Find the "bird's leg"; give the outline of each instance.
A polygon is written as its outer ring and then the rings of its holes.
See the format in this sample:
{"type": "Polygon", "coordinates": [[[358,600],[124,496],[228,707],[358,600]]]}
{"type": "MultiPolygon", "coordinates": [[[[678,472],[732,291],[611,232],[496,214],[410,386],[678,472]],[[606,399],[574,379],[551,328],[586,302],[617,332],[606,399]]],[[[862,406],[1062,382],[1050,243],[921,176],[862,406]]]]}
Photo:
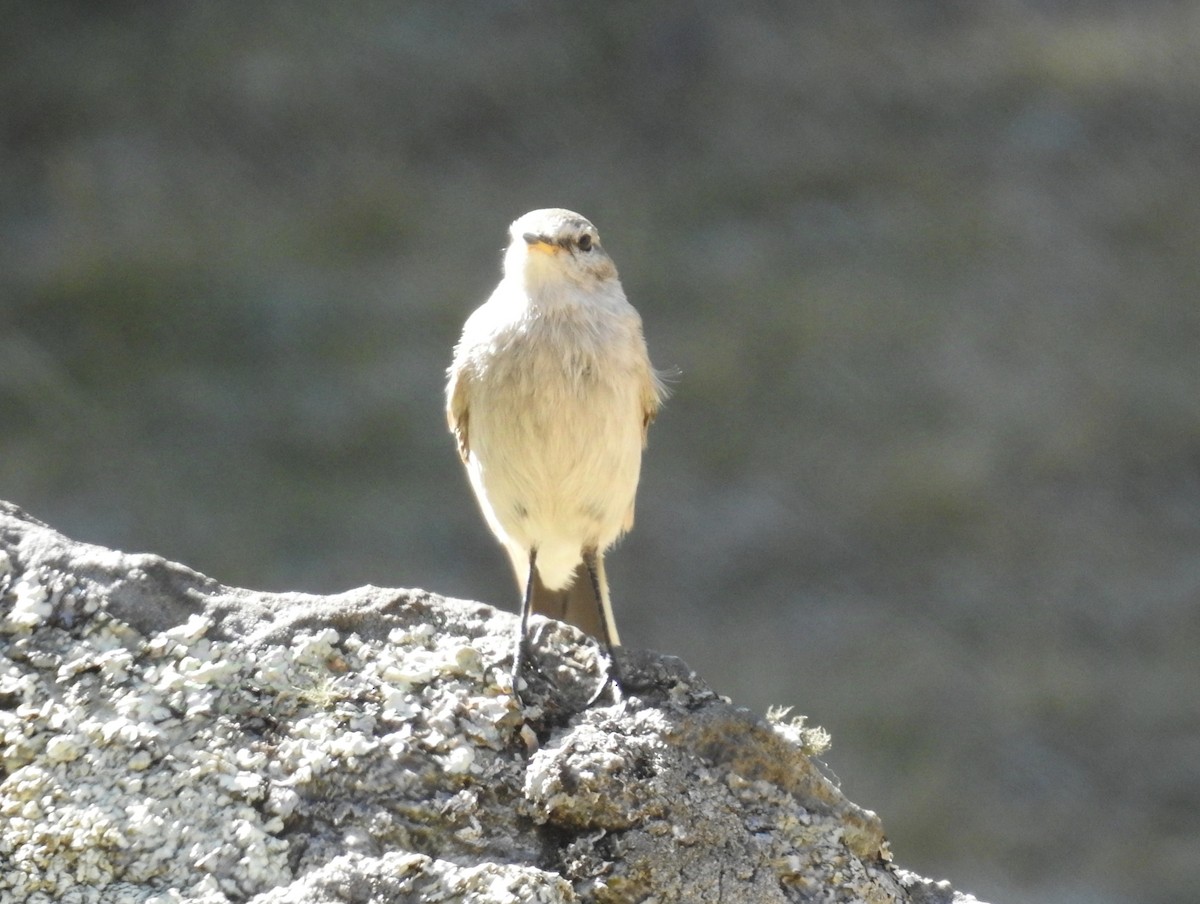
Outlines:
{"type": "Polygon", "coordinates": [[[583,550],[582,556],[590,581],[598,611],[599,619],[604,631],[604,640],[608,661],[607,677],[587,705],[594,704],[611,682],[614,687],[614,696],[618,701],[625,690],[615,654],[615,647],[603,599],[597,559],[597,551],[593,549],[583,550]]]}
{"type": "Polygon", "coordinates": [[[530,550],[527,579],[523,597],[518,638],[514,655],[514,661],[512,673],[512,685],[514,695],[520,700],[519,683],[525,663],[529,656],[527,631],[529,617],[532,606],[533,587],[535,578],[537,551],[536,547],[530,550]]]}

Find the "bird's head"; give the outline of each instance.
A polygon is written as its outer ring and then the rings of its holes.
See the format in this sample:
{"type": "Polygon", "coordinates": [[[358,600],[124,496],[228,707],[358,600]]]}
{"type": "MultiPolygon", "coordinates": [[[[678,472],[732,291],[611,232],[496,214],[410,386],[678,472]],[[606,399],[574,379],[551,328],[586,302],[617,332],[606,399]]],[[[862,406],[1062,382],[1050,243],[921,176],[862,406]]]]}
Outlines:
{"type": "Polygon", "coordinates": [[[510,227],[510,241],[505,257],[505,273],[510,276],[522,276],[529,287],[548,286],[562,281],[588,287],[617,277],[617,272],[613,262],[601,245],[597,230],[589,220],[574,212],[558,208],[534,210],[515,220],[510,227]]]}

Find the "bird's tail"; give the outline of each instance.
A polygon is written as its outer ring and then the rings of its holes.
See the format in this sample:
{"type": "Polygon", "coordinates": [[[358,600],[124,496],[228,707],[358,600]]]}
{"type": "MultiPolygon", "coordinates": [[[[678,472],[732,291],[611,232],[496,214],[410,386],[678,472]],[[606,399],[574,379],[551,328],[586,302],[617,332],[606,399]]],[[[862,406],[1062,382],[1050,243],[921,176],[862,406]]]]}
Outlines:
{"type": "Polygon", "coordinates": [[[582,561],[577,565],[571,582],[565,589],[551,590],[545,587],[539,575],[535,574],[532,592],[531,612],[569,623],[595,638],[612,646],[618,646],[620,642],[611,607],[607,581],[604,570],[602,553],[596,553],[594,560],[600,597],[598,601],[586,566],[582,561]]]}

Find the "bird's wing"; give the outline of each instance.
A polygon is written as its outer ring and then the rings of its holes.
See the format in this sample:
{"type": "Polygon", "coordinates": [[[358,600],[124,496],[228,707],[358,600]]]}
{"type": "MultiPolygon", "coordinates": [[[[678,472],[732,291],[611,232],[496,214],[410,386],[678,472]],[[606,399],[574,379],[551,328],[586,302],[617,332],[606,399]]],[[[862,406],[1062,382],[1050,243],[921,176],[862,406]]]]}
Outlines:
{"type": "Polygon", "coordinates": [[[669,393],[663,379],[664,375],[657,371],[647,362],[646,372],[643,380],[641,397],[643,418],[643,445],[646,441],[649,427],[654,420],[662,404],[666,399],[669,393]]]}
{"type": "Polygon", "coordinates": [[[469,453],[469,407],[468,403],[470,376],[464,363],[456,359],[450,370],[450,376],[447,388],[447,417],[449,428],[455,437],[460,456],[465,463],[469,453]]]}

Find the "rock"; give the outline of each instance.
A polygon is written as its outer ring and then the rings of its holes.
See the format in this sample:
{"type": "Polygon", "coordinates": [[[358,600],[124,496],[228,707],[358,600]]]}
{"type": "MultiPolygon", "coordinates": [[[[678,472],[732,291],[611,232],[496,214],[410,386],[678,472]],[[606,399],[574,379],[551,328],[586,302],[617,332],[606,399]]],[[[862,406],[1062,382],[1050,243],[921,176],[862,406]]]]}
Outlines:
{"type": "Polygon", "coordinates": [[[71,541],[8,504],[0,503],[0,900],[7,902],[356,902],[779,902],[807,900],[948,903],[975,900],[894,867],[878,817],[845,799],[814,759],[824,737],[801,722],[762,719],[721,699],[679,660],[622,650],[628,696],[587,706],[604,670],[596,646],[566,625],[537,619],[537,675],[517,702],[508,675],[516,619],[487,606],[419,591],[365,587],[328,597],[235,590],[158,556],[125,554],[71,541]]]}

